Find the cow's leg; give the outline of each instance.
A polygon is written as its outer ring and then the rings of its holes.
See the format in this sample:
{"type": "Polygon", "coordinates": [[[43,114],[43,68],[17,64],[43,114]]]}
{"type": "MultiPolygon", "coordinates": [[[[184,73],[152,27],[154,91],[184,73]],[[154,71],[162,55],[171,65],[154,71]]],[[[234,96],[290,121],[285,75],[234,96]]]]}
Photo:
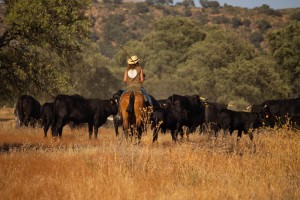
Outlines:
{"type": "Polygon", "coordinates": [[[237,139],[238,140],[241,138],[242,134],[242,130],[238,130],[238,134],[237,139]]]}
{"type": "Polygon", "coordinates": [[[98,128],[99,126],[98,125],[94,125],[94,133],[95,139],[97,139],[98,133],[98,128]]]}
{"type": "Polygon", "coordinates": [[[153,142],[156,142],[158,138],[158,133],[160,129],[159,126],[157,129],[156,127],[153,131],[153,142]]]}
{"type": "Polygon", "coordinates": [[[118,121],[115,116],[113,116],[113,120],[114,126],[116,136],[117,138],[119,134],[118,129],[118,125],[119,127],[118,121]]]}
{"type": "Polygon", "coordinates": [[[61,138],[62,136],[63,126],[65,125],[62,125],[58,132],[59,137],[61,138]]]}
{"type": "Polygon", "coordinates": [[[27,114],[24,119],[24,125],[27,126],[29,125],[29,116],[27,114]]]}
{"type": "Polygon", "coordinates": [[[88,129],[89,135],[89,139],[91,139],[93,131],[93,124],[92,123],[88,123],[88,129]]]}
{"type": "MultiPolygon", "coordinates": [[[[192,130],[188,128],[186,131],[186,140],[189,141],[189,135],[191,131],[189,130],[192,130]]],[[[182,131],[182,140],[183,138],[183,129],[182,131]]],[[[195,127],[193,130],[193,133],[196,129],[195,127]]]]}
{"type": "Polygon", "coordinates": [[[253,139],[253,133],[254,132],[250,131],[251,132],[245,131],[245,134],[249,134],[249,137],[252,142],[253,139]]]}
{"type": "Polygon", "coordinates": [[[213,126],[213,130],[215,138],[216,140],[218,136],[218,133],[219,129],[217,124],[214,124],[213,126]]]}
{"type": "Polygon", "coordinates": [[[47,133],[49,129],[50,125],[49,121],[48,123],[47,121],[44,126],[44,137],[47,137],[47,133]]]}
{"type": "MultiPolygon", "coordinates": [[[[171,130],[171,133],[172,139],[175,143],[177,140],[177,136],[176,138],[175,130],[171,130]]],[[[176,130],[176,132],[177,132],[177,131],[176,130]]]]}
{"type": "MultiPolygon", "coordinates": [[[[181,128],[177,131],[176,138],[178,138],[178,132],[180,135],[180,140],[183,141],[184,137],[184,132],[182,128],[181,128]]],[[[186,134],[187,132],[187,141],[188,139],[188,131],[190,130],[187,130],[186,134]]]]}
{"type": "Polygon", "coordinates": [[[63,120],[58,120],[55,125],[54,128],[53,135],[51,136],[56,137],[60,135],[62,134],[60,133],[62,129],[63,124],[62,121],[63,120]]]}

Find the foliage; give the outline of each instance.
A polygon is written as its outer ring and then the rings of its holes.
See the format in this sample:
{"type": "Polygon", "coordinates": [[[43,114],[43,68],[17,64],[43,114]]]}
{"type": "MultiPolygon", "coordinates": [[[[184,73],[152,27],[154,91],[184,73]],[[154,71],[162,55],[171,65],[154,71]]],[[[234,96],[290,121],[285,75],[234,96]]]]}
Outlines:
{"type": "Polygon", "coordinates": [[[72,65],[73,67],[70,73],[71,80],[68,84],[73,85],[73,89],[69,92],[80,94],[86,97],[96,97],[104,99],[109,99],[116,90],[120,87],[120,83],[112,72],[108,69],[110,60],[99,53],[99,47],[87,40],[83,42],[83,52],[72,57],[72,65]]]}
{"type": "Polygon", "coordinates": [[[52,0],[46,1],[28,1],[16,0],[14,1],[5,1],[7,9],[7,15],[5,16],[6,26],[6,31],[0,39],[0,78],[5,81],[1,83],[2,102],[1,103],[16,99],[21,94],[25,93],[43,97],[52,94],[56,94],[60,92],[65,92],[71,88],[71,85],[66,84],[69,79],[65,69],[72,68],[69,64],[69,59],[71,55],[80,51],[81,47],[79,41],[87,37],[89,33],[89,20],[84,13],[90,2],[89,0],[63,1],[52,0]]]}
{"type": "Polygon", "coordinates": [[[283,15],[281,14],[280,11],[275,10],[269,7],[269,5],[265,4],[262,5],[262,6],[255,8],[257,9],[259,13],[268,15],[273,16],[277,16],[279,17],[283,15]]]}
{"type": "Polygon", "coordinates": [[[204,0],[199,0],[199,2],[203,8],[219,8],[220,6],[219,2],[218,1],[204,0]]]}
{"type": "Polygon", "coordinates": [[[245,102],[259,103],[262,99],[283,98],[289,96],[290,89],[287,83],[282,80],[276,63],[272,59],[265,56],[261,56],[255,58],[251,60],[240,59],[235,62],[228,65],[228,67],[217,70],[216,75],[218,80],[215,86],[219,101],[227,102],[241,98],[245,100],[245,102]]]}
{"type": "Polygon", "coordinates": [[[135,26],[129,27],[125,24],[125,19],[124,15],[120,14],[110,14],[105,20],[104,18],[103,33],[103,39],[102,44],[104,44],[103,48],[102,49],[100,45],[101,50],[106,56],[111,57],[115,54],[116,50],[117,49],[112,46],[112,43],[123,44],[127,42],[131,39],[135,39],[139,36],[134,32],[135,26]],[[109,51],[106,50],[108,49],[109,51]],[[107,51],[106,53],[104,52],[107,51]]]}
{"type": "Polygon", "coordinates": [[[284,78],[289,81],[293,89],[292,96],[296,97],[300,97],[300,22],[292,22],[285,27],[281,29],[275,30],[268,34],[267,37],[272,56],[275,58],[279,66],[281,66],[282,74],[284,74],[284,78]]]}
{"type": "Polygon", "coordinates": [[[216,76],[216,72],[223,68],[226,68],[230,63],[234,63],[238,59],[244,59],[248,60],[253,58],[254,54],[254,50],[247,43],[247,42],[239,38],[239,36],[231,32],[226,32],[216,29],[218,30],[210,30],[206,32],[207,36],[203,42],[197,42],[189,49],[187,61],[179,66],[176,74],[180,75],[181,79],[180,84],[187,81],[188,88],[185,90],[194,93],[199,93],[204,96],[214,101],[218,100],[220,96],[230,96],[230,93],[226,93],[218,94],[215,87],[220,78],[216,76]],[[184,77],[190,77],[186,81],[184,77]]]}
{"type": "Polygon", "coordinates": [[[298,11],[299,12],[295,12],[290,15],[290,19],[293,20],[300,21],[300,12],[298,11]]]}
{"type": "Polygon", "coordinates": [[[163,69],[164,73],[171,73],[179,63],[186,59],[185,54],[189,47],[196,42],[201,41],[205,38],[205,34],[201,30],[197,22],[193,20],[188,19],[179,17],[167,17],[154,23],[154,31],[148,34],[143,40],[147,53],[145,60],[147,67],[149,67],[151,71],[155,72],[157,76],[161,76],[160,73],[163,69]]]}
{"type": "Polygon", "coordinates": [[[143,3],[136,3],[135,5],[135,9],[134,13],[139,14],[144,14],[149,12],[149,8],[148,8],[147,4],[143,3]]]}
{"type": "Polygon", "coordinates": [[[264,32],[268,29],[272,28],[272,26],[267,20],[263,19],[259,20],[256,22],[256,24],[260,31],[264,32]]]}
{"type": "Polygon", "coordinates": [[[260,44],[264,39],[263,34],[259,32],[255,32],[251,34],[249,40],[250,38],[250,42],[257,48],[261,47],[260,46],[260,44]]]}
{"type": "Polygon", "coordinates": [[[198,12],[197,14],[196,12],[195,19],[201,23],[199,24],[207,24],[209,22],[208,15],[207,14],[202,12],[198,12]]]}
{"type": "Polygon", "coordinates": [[[242,23],[245,27],[250,27],[251,24],[251,20],[249,19],[244,19],[242,23]]]}
{"type": "Polygon", "coordinates": [[[146,3],[149,5],[169,5],[173,4],[173,0],[146,0],[146,3]]]}
{"type": "Polygon", "coordinates": [[[243,24],[241,19],[237,17],[233,17],[231,20],[232,26],[233,28],[237,28],[242,25],[243,25],[243,24]]]}
{"type": "Polygon", "coordinates": [[[183,0],[182,4],[183,2],[183,4],[186,8],[190,7],[194,7],[195,6],[194,1],[195,0],[183,0]]]}
{"type": "Polygon", "coordinates": [[[219,16],[217,16],[212,19],[213,23],[218,24],[228,24],[230,21],[230,19],[223,15],[219,16]]]}

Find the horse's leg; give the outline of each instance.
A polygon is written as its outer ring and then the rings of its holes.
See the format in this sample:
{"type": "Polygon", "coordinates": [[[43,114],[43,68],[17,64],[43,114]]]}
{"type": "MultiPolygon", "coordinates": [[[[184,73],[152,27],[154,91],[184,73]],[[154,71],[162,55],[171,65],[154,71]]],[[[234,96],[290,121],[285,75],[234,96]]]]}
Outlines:
{"type": "Polygon", "coordinates": [[[142,120],[140,116],[138,116],[136,120],[136,124],[137,132],[138,136],[137,134],[138,138],[138,142],[140,142],[142,134],[142,120]]]}
{"type": "Polygon", "coordinates": [[[123,128],[126,140],[128,139],[129,124],[128,117],[129,116],[124,116],[123,119],[123,128]]]}

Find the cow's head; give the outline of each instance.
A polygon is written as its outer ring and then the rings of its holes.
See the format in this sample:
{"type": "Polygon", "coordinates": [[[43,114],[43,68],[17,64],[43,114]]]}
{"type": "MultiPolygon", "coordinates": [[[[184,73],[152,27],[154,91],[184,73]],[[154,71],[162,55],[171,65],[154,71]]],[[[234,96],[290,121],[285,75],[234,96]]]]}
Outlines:
{"type": "Polygon", "coordinates": [[[111,104],[110,108],[111,107],[110,111],[112,115],[116,115],[118,112],[118,104],[117,100],[112,98],[111,100],[110,98],[110,106],[111,104]]]}

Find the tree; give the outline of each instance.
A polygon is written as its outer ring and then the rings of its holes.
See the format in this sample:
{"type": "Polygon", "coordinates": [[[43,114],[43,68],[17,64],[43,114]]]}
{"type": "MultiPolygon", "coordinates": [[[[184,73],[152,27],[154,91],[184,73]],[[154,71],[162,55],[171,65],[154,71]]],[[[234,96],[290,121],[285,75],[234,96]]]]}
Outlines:
{"type": "Polygon", "coordinates": [[[189,19],[178,17],[167,17],[160,20],[153,24],[154,29],[153,32],[149,33],[143,40],[144,45],[147,52],[145,59],[145,64],[149,67],[151,71],[155,72],[159,77],[162,70],[170,73],[175,70],[177,65],[182,62],[186,59],[186,53],[188,49],[192,44],[196,42],[201,41],[205,38],[205,35],[200,28],[198,22],[189,19]]]}
{"type": "Polygon", "coordinates": [[[278,64],[281,68],[281,71],[285,79],[289,82],[292,87],[291,97],[300,97],[300,22],[293,21],[284,28],[275,30],[268,34],[267,38],[271,54],[276,60],[278,64]]]}
{"type": "Polygon", "coordinates": [[[65,92],[71,87],[66,84],[69,79],[64,69],[72,67],[68,64],[73,54],[80,51],[80,41],[88,36],[90,20],[85,16],[85,11],[90,2],[89,0],[64,1],[52,0],[30,1],[18,0],[8,1],[5,2],[7,12],[5,18],[6,23],[5,32],[0,39],[0,78],[6,82],[1,84],[2,103],[13,100],[21,94],[26,93],[42,97],[51,94],[55,94],[61,92],[65,92]]]}
{"type": "Polygon", "coordinates": [[[225,67],[215,72],[216,76],[218,80],[215,87],[216,94],[218,97],[218,101],[228,102],[233,100],[235,101],[239,101],[243,98],[243,102],[247,102],[252,104],[256,104],[262,101],[262,100],[284,98],[288,97],[290,90],[289,84],[282,79],[277,66],[276,62],[274,62],[272,58],[267,56],[260,56],[251,60],[239,59],[225,67]]]}
{"type": "Polygon", "coordinates": [[[83,47],[83,52],[73,56],[73,60],[72,63],[73,67],[70,73],[71,80],[70,80],[69,84],[74,86],[70,92],[80,94],[86,97],[96,97],[104,99],[109,99],[113,94],[116,91],[121,88],[121,80],[118,80],[112,71],[110,71],[108,67],[111,61],[100,53],[98,45],[89,41],[85,39],[83,47]]]}
{"type": "Polygon", "coordinates": [[[254,50],[247,41],[242,39],[237,35],[231,32],[226,32],[218,29],[216,30],[208,30],[206,33],[207,36],[204,41],[197,42],[190,47],[187,53],[188,58],[184,64],[179,65],[175,74],[180,75],[181,79],[180,83],[188,81],[189,83],[189,87],[187,91],[198,93],[212,100],[217,100],[218,96],[215,91],[216,90],[215,86],[219,80],[216,76],[215,73],[222,68],[226,68],[229,64],[234,62],[238,59],[244,59],[249,60],[253,58],[254,54],[254,50]],[[189,77],[187,81],[184,77],[189,77]]]}
{"type": "Polygon", "coordinates": [[[183,0],[182,4],[183,2],[183,4],[186,8],[190,7],[194,7],[195,6],[194,1],[195,0],[183,0]]]}
{"type": "Polygon", "coordinates": [[[199,0],[199,2],[203,8],[219,8],[220,6],[219,2],[217,1],[203,0],[199,0]]]}

